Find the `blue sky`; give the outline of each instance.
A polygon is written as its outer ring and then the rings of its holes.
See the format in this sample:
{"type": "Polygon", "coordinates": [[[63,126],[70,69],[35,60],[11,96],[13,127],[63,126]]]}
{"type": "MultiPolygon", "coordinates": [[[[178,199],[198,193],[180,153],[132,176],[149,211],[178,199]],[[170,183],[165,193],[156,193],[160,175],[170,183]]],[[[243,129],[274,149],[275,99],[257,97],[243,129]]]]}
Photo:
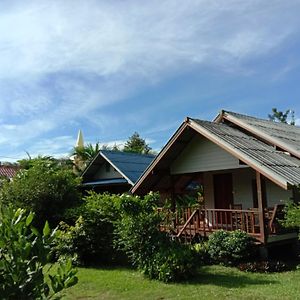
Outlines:
{"type": "Polygon", "coordinates": [[[83,131],[85,141],[93,143],[99,141],[105,144],[122,144],[135,130],[147,140],[152,148],[159,150],[187,116],[211,120],[221,108],[265,118],[274,106],[281,110],[293,109],[300,125],[300,1],[287,0],[277,1],[185,0],[117,1],[68,0],[60,1],[1,1],[0,7],[0,161],[11,161],[26,157],[26,151],[33,156],[40,154],[45,155],[63,156],[69,153],[74,145],[79,128],[83,131]]]}

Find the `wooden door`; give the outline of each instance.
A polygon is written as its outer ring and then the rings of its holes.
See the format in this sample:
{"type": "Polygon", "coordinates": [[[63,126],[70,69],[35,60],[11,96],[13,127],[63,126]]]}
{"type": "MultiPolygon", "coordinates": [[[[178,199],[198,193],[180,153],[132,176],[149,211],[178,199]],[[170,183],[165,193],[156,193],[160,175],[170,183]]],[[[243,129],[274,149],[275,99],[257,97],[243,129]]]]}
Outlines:
{"type": "Polygon", "coordinates": [[[214,194],[215,208],[218,209],[228,209],[231,207],[229,206],[233,204],[233,193],[232,174],[230,173],[226,173],[222,174],[218,174],[214,175],[213,179],[214,185],[214,194]]]}

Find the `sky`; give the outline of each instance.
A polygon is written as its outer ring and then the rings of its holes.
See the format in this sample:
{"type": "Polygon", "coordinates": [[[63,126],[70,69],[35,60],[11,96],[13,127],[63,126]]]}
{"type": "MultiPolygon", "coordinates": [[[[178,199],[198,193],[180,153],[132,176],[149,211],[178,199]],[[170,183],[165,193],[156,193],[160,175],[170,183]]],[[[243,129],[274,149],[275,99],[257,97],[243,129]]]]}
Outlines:
{"type": "Polygon", "coordinates": [[[29,156],[48,155],[60,157],[70,154],[76,141],[78,130],[82,130],[86,144],[98,142],[108,145],[121,145],[136,131],[158,152],[187,116],[211,121],[222,108],[266,119],[274,106],[283,111],[290,109],[295,111],[296,122],[300,125],[300,0],[253,0],[249,1],[225,0],[153,0],[149,1],[103,0],[26,1],[0,0],[0,161],[15,161],[29,156]]]}

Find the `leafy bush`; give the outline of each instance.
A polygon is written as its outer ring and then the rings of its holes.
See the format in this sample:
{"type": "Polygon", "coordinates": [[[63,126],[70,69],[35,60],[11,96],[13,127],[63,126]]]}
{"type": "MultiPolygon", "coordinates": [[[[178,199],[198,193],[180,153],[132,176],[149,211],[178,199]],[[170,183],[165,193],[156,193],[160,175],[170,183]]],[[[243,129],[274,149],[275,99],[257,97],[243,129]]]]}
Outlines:
{"type": "Polygon", "coordinates": [[[133,264],[147,276],[153,279],[157,279],[166,282],[175,281],[187,278],[193,274],[195,270],[195,256],[194,251],[188,247],[180,244],[176,241],[171,240],[167,234],[159,230],[159,225],[163,218],[163,216],[157,212],[157,205],[159,198],[157,194],[150,193],[142,199],[132,196],[124,195],[119,203],[120,218],[115,222],[116,226],[115,231],[117,237],[116,242],[119,248],[124,250],[133,264]]]}
{"type": "Polygon", "coordinates": [[[84,265],[97,264],[118,264],[126,262],[124,254],[114,248],[113,244],[114,232],[114,221],[118,218],[119,212],[117,208],[120,196],[115,195],[111,195],[107,193],[102,194],[98,194],[94,192],[90,192],[83,200],[82,204],[78,207],[67,210],[64,218],[74,225],[69,225],[63,222],[60,223],[58,234],[59,234],[59,240],[57,249],[60,255],[77,255],[77,262],[84,265]]]}
{"type": "MultiPolygon", "coordinates": [[[[285,207],[285,220],[283,221],[283,225],[288,228],[296,228],[300,229],[300,204],[290,203],[285,207]]],[[[299,240],[300,238],[300,233],[299,235],[299,240]]]]}
{"type": "Polygon", "coordinates": [[[64,210],[68,207],[70,207],[78,201],[79,195],[77,189],[80,180],[76,178],[71,169],[68,169],[65,165],[61,165],[60,162],[50,158],[38,158],[29,161],[26,165],[26,169],[20,170],[13,181],[4,183],[0,193],[0,203],[8,204],[34,211],[39,218],[34,221],[38,227],[42,227],[47,219],[52,226],[56,226],[62,218],[64,210]]]}
{"type": "Polygon", "coordinates": [[[227,265],[237,264],[238,263],[246,260],[252,255],[254,246],[254,239],[245,232],[239,230],[231,232],[222,230],[218,230],[209,237],[208,244],[208,252],[213,260],[219,263],[223,263],[227,265]]]}
{"type": "Polygon", "coordinates": [[[192,248],[194,252],[195,250],[198,265],[204,264],[202,265],[207,265],[211,264],[212,261],[210,255],[208,251],[209,249],[208,242],[206,241],[202,241],[201,243],[197,243],[192,245],[192,248]]]}
{"type": "Polygon", "coordinates": [[[1,207],[0,212],[0,291],[1,299],[43,299],[48,298],[77,283],[76,271],[72,267],[71,261],[63,262],[57,265],[56,272],[50,271],[52,265],[49,265],[51,258],[51,249],[55,236],[55,229],[53,232],[46,221],[41,235],[32,225],[34,217],[33,213],[26,214],[25,210],[21,209],[14,210],[10,208],[1,207]]]}

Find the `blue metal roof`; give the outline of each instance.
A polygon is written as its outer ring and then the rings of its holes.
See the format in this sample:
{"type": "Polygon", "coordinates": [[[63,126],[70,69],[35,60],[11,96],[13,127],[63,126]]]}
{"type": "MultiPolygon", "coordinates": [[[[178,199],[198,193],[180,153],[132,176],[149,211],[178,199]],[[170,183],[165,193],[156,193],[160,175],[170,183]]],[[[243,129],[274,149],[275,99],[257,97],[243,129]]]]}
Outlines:
{"type": "Polygon", "coordinates": [[[131,153],[118,151],[100,150],[101,154],[105,157],[125,175],[129,179],[134,183],[136,182],[155,157],[154,155],[131,153]]]}

